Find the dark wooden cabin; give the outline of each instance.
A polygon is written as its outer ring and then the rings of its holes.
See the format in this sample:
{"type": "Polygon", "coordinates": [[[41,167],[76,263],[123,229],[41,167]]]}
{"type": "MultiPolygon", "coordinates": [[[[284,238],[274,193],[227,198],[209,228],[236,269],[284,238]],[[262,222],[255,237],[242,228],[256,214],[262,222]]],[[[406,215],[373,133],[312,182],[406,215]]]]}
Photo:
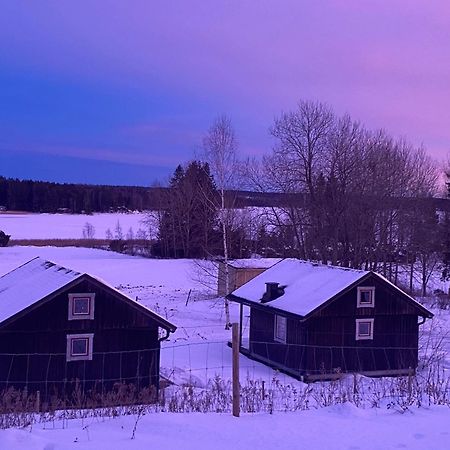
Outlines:
{"type": "Polygon", "coordinates": [[[133,385],[137,391],[150,387],[155,392],[159,387],[160,342],[176,330],[176,326],[107,284],[92,276],[71,270],[38,258],[36,258],[0,278],[0,391],[7,388],[25,389],[29,392],[39,391],[43,402],[52,397],[68,397],[76,388],[85,392],[103,392],[112,390],[117,383],[133,385]]]}
{"type": "Polygon", "coordinates": [[[419,325],[434,315],[407,294],[377,273],[323,265],[292,259],[285,259],[227,296],[230,300],[240,303],[242,331],[243,308],[247,307],[250,312],[249,336],[248,343],[244,343],[241,336],[241,352],[248,356],[305,381],[336,378],[345,373],[359,373],[369,376],[391,376],[408,374],[414,371],[418,364],[418,343],[419,325]]]}

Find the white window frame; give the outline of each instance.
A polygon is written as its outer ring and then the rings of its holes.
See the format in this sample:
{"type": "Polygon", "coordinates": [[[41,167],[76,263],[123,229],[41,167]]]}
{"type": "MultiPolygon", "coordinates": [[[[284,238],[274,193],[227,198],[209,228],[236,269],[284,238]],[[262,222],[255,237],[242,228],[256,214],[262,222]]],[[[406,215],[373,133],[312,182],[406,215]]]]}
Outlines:
{"type": "Polygon", "coordinates": [[[95,300],[95,293],[69,293],[68,296],[69,301],[68,302],[68,320],[94,320],[95,300]],[[89,314],[78,314],[74,313],[74,304],[78,298],[89,298],[89,314]]]}
{"type": "Polygon", "coordinates": [[[275,316],[274,325],[274,341],[282,343],[286,343],[287,341],[287,317],[276,314],[275,316]]]}
{"type": "Polygon", "coordinates": [[[86,333],[84,334],[67,334],[66,359],[68,361],[72,361],[93,360],[93,343],[94,333],[86,333]],[[72,349],[72,342],[77,339],[87,339],[87,350],[88,350],[87,354],[73,354],[72,349]]]}
{"type": "Polygon", "coordinates": [[[356,324],[355,339],[358,340],[373,340],[374,332],[374,319],[372,318],[367,318],[365,319],[356,319],[356,324]],[[367,335],[361,335],[359,331],[359,325],[362,323],[369,323],[370,325],[370,333],[367,335]]]}
{"type": "Polygon", "coordinates": [[[375,287],[371,286],[361,286],[357,288],[357,307],[360,308],[364,308],[362,307],[369,308],[373,308],[375,305],[375,287]],[[371,302],[369,303],[361,302],[361,296],[362,292],[370,292],[371,296],[371,302]]]}

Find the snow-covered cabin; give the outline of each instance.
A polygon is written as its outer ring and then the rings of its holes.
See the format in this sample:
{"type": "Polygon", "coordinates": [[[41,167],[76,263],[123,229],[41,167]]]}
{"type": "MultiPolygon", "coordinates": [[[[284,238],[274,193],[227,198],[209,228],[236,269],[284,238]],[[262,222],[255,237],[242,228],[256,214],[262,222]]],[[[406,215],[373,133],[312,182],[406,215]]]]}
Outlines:
{"type": "Polygon", "coordinates": [[[241,351],[248,356],[303,380],[308,381],[338,377],[343,373],[356,372],[371,376],[383,376],[409,374],[416,369],[418,362],[418,338],[419,326],[428,318],[432,318],[433,314],[415,300],[382,276],[374,272],[323,265],[294,259],[284,259],[234,291],[228,298],[240,304],[242,329],[243,308],[249,309],[250,319],[248,343],[244,343],[241,336],[241,351]]]}
{"type": "Polygon", "coordinates": [[[50,397],[69,399],[75,389],[98,394],[110,390],[119,383],[133,386],[138,391],[152,386],[152,391],[157,391],[159,383],[160,342],[177,329],[174,325],[106,283],[90,275],[72,270],[39,258],[35,258],[0,278],[0,392],[6,388],[27,389],[28,393],[39,391],[43,402],[49,401],[50,397]]]}
{"type": "Polygon", "coordinates": [[[218,267],[218,296],[224,296],[232,292],[266,270],[281,260],[280,258],[250,258],[248,259],[236,259],[228,261],[228,291],[227,293],[226,284],[227,272],[225,263],[220,260],[218,267]]]}

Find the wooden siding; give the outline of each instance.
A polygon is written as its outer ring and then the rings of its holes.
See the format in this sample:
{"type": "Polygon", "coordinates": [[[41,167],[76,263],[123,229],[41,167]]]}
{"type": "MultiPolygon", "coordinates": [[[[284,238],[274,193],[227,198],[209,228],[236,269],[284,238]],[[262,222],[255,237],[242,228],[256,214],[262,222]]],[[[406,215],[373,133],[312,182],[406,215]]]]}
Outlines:
{"type": "Polygon", "coordinates": [[[249,351],[266,359],[273,361],[278,364],[300,372],[302,370],[305,363],[306,354],[304,345],[306,342],[305,330],[299,321],[291,318],[287,318],[287,340],[286,344],[274,341],[274,321],[275,315],[270,311],[263,311],[259,309],[251,308],[250,317],[250,344],[249,351]]]}
{"type": "Polygon", "coordinates": [[[100,287],[98,283],[85,279],[76,286],[66,291],[0,330],[0,389],[9,386],[20,388],[27,387],[28,391],[39,390],[44,398],[53,393],[67,391],[73,388],[74,383],[79,381],[84,389],[95,387],[108,390],[117,382],[134,383],[138,389],[152,385],[157,387],[159,379],[159,355],[158,324],[149,317],[132,307],[108,290],[100,287]],[[66,361],[66,335],[79,333],[93,333],[93,359],[89,361],[66,361]],[[68,293],[95,293],[95,316],[93,320],[68,320],[68,293]]]}
{"type": "Polygon", "coordinates": [[[224,296],[232,292],[260,274],[266,270],[266,268],[236,268],[229,265],[228,277],[229,283],[229,290],[230,291],[226,292],[226,287],[225,264],[220,261],[218,269],[218,296],[224,296]]]}

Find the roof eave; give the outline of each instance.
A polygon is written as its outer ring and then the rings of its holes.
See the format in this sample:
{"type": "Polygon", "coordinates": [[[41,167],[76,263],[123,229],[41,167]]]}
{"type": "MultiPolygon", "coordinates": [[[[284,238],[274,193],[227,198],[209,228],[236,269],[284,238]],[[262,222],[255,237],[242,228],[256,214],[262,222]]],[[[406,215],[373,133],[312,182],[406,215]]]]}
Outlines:
{"type": "Polygon", "coordinates": [[[230,294],[225,297],[229,300],[236,302],[247,306],[266,311],[269,310],[278,314],[295,318],[303,321],[306,317],[299,314],[293,313],[289,311],[272,306],[270,302],[266,303],[261,303],[248,300],[233,294],[230,294]]]}

